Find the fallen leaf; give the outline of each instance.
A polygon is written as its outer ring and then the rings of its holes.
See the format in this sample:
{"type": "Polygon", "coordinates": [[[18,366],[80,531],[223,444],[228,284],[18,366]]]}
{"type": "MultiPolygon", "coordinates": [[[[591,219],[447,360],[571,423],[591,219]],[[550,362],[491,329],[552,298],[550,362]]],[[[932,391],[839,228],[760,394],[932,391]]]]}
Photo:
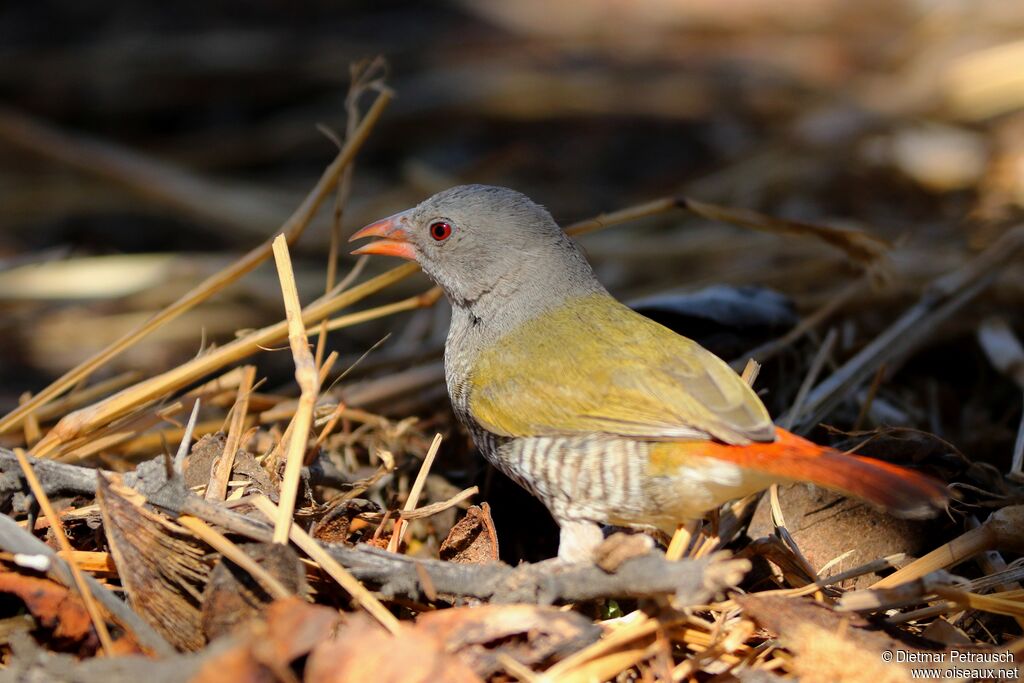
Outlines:
{"type": "Polygon", "coordinates": [[[480,564],[497,561],[499,556],[497,537],[491,517],[489,504],[484,503],[480,506],[473,506],[468,509],[466,515],[454,525],[439,549],[439,556],[443,560],[459,563],[480,564]]]}
{"type": "Polygon", "coordinates": [[[393,636],[385,631],[366,615],[358,614],[347,621],[334,639],[322,643],[314,649],[307,662],[305,674],[305,683],[348,683],[352,681],[373,681],[377,683],[480,683],[482,679],[458,657],[446,652],[442,642],[424,631],[403,625],[398,635],[393,636]]]}
{"type": "Polygon", "coordinates": [[[223,683],[228,680],[234,683],[277,683],[278,679],[271,670],[264,666],[252,656],[249,646],[232,647],[220,655],[215,656],[204,663],[198,672],[190,679],[188,683],[223,683]]]}
{"type": "MultiPolygon", "coordinates": [[[[882,657],[884,652],[924,652],[912,643],[896,640],[884,632],[874,629],[863,617],[840,614],[810,599],[749,595],[735,595],[734,599],[748,617],[777,636],[782,645],[794,653],[792,669],[804,683],[823,683],[840,680],[852,683],[905,683],[911,680],[909,666],[886,662],[882,657]]],[[[927,666],[944,666],[938,663],[927,666]]]]}
{"type": "Polygon", "coordinates": [[[213,434],[207,434],[200,437],[192,447],[190,452],[183,464],[183,474],[186,486],[190,488],[208,485],[212,467],[223,451],[227,436],[221,432],[213,434]]]}
{"type": "Polygon", "coordinates": [[[273,645],[277,661],[286,664],[310,653],[316,646],[330,637],[341,622],[341,615],[334,609],[323,606],[310,604],[298,597],[290,597],[274,601],[266,610],[266,620],[269,640],[273,645]]]}
{"type": "MultiPolygon", "coordinates": [[[[308,654],[318,645],[328,640],[341,620],[339,613],[333,609],[308,603],[295,596],[274,601],[265,611],[263,620],[251,620],[227,637],[230,644],[226,649],[205,662],[189,683],[221,683],[225,681],[245,683],[272,683],[295,680],[291,667],[294,661],[308,654]]],[[[217,643],[225,643],[224,638],[217,643]]]]}
{"type": "MultiPolygon", "coordinates": [[[[241,624],[260,615],[274,600],[247,571],[222,557],[214,567],[203,593],[201,615],[203,633],[210,640],[230,632],[241,624]]],[[[280,544],[262,543],[248,543],[240,545],[241,549],[295,594],[304,595],[308,593],[304,567],[293,549],[280,544]]]]}
{"type": "Polygon", "coordinates": [[[500,659],[503,654],[527,666],[553,662],[595,642],[601,635],[601,628],[579,613],[562,611],[556,608],[522,604],[518,605],[491,605],[453,608],[424,613],[417,619],[416,628],[443,643],[445,651],[457,653],[479,676],[486,678],[503,669],[500,659]]]}
{"type": "Polygon", "coordinates": [[[70,592],[68,588],[47,579],[23,575],[13,572],[0,572],[0,592],[16,595],[24,602],[27,609],[42,627],[53,631],[53,637],[75,643],[80,643],[94,651],[98,643],[87,611],[80,597],[70,592]]]}

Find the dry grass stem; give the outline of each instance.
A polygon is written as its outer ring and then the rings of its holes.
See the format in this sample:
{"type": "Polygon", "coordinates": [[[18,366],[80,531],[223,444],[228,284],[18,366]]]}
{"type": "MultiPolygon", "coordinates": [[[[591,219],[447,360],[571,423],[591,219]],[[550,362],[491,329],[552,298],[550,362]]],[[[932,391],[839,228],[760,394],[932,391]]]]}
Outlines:
{"type": "Polygon", "coordinates": [[[886,240],[866,232],[821,225],[769,216],[755,211],[734,207],[726,207],[684,197],[679,199],[680,205],[700,216],[712,220],[722,221],[748,228],[778,235],[790,235],[815,238],[843,251],[864,266],[874,265],[888,252],[890,245],[886,240]]]}
{"type": "Polygon", "coordinates": [[[143,374],[138,371],[126,371],[108,379],[83,388],[74,389],[62,398],[53,401],[42,407],[34,413],[40,421],[45,421],[60,417],[69,411],[92,402],[101,397],[121,389],[143,378],[143,374]]]}
{"type": "Polygon", "coordinates": [[[872,585],[873,589],[887,589],[920,578],[935,571],[956,565],[977,554],[993,547],[994,535],[990,529],[982,527],[967,532],[956,539],[937,548],[872,585]]]}
{"type": "Polygon", "coordinates": [[[81,551],[77,550],[73,551],[69,554],[62,550],[57,554],[69,563],[74,562],[83,571],[92,574],[98,574],[108,576],[117,576],[118,572],[117,568],[110,553],[99,551],[81,551]]]}
{"type": "Polygon", "coordinates": [[[193,432],[197,421],[201,403],[200,398],[195,398],[190,416],[185,428],[173,461],[175,472],[183,472],[184,462],[189,452],[191,443],[193,438],[193,432]]]}
{"type": "Polygon", "coordinates": [[[890,248],[886,241],[869,233],[772,217],[754,211],[717,205],[680,196],[657,199],[569,225],[565,229],[568,234],[577,237],[621,223],[664,213],[677,208],[688,210],[701,217],[778,235],[791,235],[813,237],[841,250],[865,265],[875,264],[890,248]]]}
{"type": "Polygon", "coordinates": [[[504,653],[499,653],[498,660],[507,673],[511,675],[523,683],[535,683],[540,680],[537,674],[531,669],[512,657],[504,653]]]}
{"type": "MultiPolygon", "coordinates": [[[[387,70],[383,58],[378,57],[370,61],[354,65],[350,67],[351,82],[346,97],[346,124],[345,139],[351,139],[356,135],[360,124],[359,98],[369,89],[382,87],[380,80],[377,76],[387,70]]],[[[349,164],[344,169],[337,183],[332,214],[331,229],[325,278],[325,294],[330,294],[335,286],[337,273],[339,252],[342,241],[342,219],[351,191],[354,164],[349,164]]],[[[315,355],[317,365],[320,366],[326,346],[327,338],[326,321],[321,323],[321,333],[319,337],[315,355]]],[[[361,269],[367,259],[361,257],[346,279],[346,281],[361,269]]],[[[332,132],[328,135],[338,146],[343,148],[341,141],[332,132]]],[[[342,282],[341,287],[347,286],[342,282]]]]}
{"type": "Polygon", "coordinates": [[[819,581],[820,579],[813,567],[801,550],[789,531],[782,508],[781,503],[778,484],[772,484],[769,491],[771,519],[776,532],[790,550],[805,572],[815,581],[819,581]]]}
{"type": "Polygon", "coordinates": [[[400,519],[408,521],[430,517],[458,505],[479,493],[479,487],[475,486],[463,490],[449,499],[411,510],[407,510],[403,509],[400,513],[400,519]]]}
{"type": "MultiPolygon", "coordinates": [[[[37,416],[33,413],[25,417],[23,428],[25,444],[30,447],[34,445],[41,437],[40,425],[37,416]]],[[[31,392],[24,392],[19,398],[19,406],[27,403],[31,398],[31,392]]]]}
{"type": "Polygon", "coordinates": [[[683,557],[689,547],[694,536],[699,531],[700,525],[700,521],[679,524],[672,537],[666,552],[666,558],[672,561],[677,561],[683,557]]]}
{"type": "Polygon", "coordinates": [[[1006,591],[991,595],[983,595],[950,587],[934,587],[934,593],[941,598],[952,601],[963,607],[1009,616],[1018,619],[1024,618],[1024,591],[1006,591]]]}
{"type": "Polygon", "coordinates": [[[830,355],[838,335],[835,328],[830,328],[825,338],[814,357],[810,367],[801,385],[790,409],[778,420],[786,430],[791,430],[801,416],[807,396],[816,382],[830,355]]]}
{"type": "Polygon", "coordinates": [[[242,381],[237,391],[236,401],[231,410],[231,422],[228,429],[224,449],[217,463],[212,475],[205,495],[208,500],[223,501],[227,494],[227,488],[236,454],[241,444],[242,435],[245,430],[245,423],[248,412],[250,396],[255,382],[256,367],[248,364],[244,369],[242,381]]]}
{"type": "Polygon", "coordinates": [[[639,616],[621,628],[616,630],[590,646],[576,652],[555,664],[543,673],[538,679],[546,683],[553,683],[562,681],[574,671],[581,669],[588,663],[641,639],[653,636],[661,627],[658,621],[650,618],[638,612],[639,616]]]}
{"type": "Polygon", "coordinates": [[[753,358],[749,358],[746,363],[742,372],[741,377],[748,386],[753,387],[760,372],[762,364],[753,358]]]}
{"type": "MultiPolygon", "coordinates": [[[[402,512],[410,512],[414,511],[437,453],[440,447],[442,439],[441,433],[435,435],[423,461],[405,504],[402,512]]],[[[399,518],[395,523],[395,527],[387,549],[392,552],[398,552],[408,523],[407,518],[399,518]]]]}
{"type": "Polygon", "coordinates": [[[435,287],[419,295],[413,296],[394,303],[384,305],[334,318],[328,321],[327,326],[329,332],[402,312],[431,307],[440,299],[442,292],[439,288],[435,287]]]}
{"type": "Polygon", "coordinates": [[[334,431],[346,412],[344,403],[339,403],[332,412],[315,440],[314,447],[319,448],[323,446],[327,439],[334,431]]]}
{"type": "Polygon", "coordinates": [[[319,387],[318,372],[311,352],[302,319],[302,312],[286,240],[283,235],[275,239],[273,246],[286,312],[289,331],[288,335],[295,366],[295,376],[301,392],[297,409],[291,425],[291,438],[288,444],[284,475],[280,492],[280,513],[275,522],[274,543],[287,543],[299,485],[299,479],[305,455],[308,437],[312,423],[312,415],[319,387]]]}
{"type": "Polygon", "coordinates": [[[321,387],[326,381],[335,363],[337,362],[339,355],[337,351],[332,351],[323,362],[314,360],[314,364],[318,369],[317,381],[321,387]]]}
{"type": "Polygon", "coordinates": [[[565,227],[565,232],[574,237],[578,237],[622,223],[662,214],[677,208],[678,204],[674,198],[665,197],[597,216],[570,224],[565,227]]]}

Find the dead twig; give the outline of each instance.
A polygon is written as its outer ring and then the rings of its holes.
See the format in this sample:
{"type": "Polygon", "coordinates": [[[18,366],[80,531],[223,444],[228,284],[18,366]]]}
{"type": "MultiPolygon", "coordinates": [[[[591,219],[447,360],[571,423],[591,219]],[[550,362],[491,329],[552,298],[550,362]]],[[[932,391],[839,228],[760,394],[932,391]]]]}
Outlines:
{"type": "Polygon", "coordinates": [[[403,509],[400,513],[400,519],[408,521],[427,518],[458,505],[479,493],[479,487],[473,486],[462,491],[446,500],[410,510],[403,509]]]}
{"type": "MultiPolygon", "coordinates": [[[[420,495],[425,484],[426,479],[440,446],[442,439],[441,434],[436,434],[422,463],[402,512],[410,512],[415,509],[420,495]]],[[[400,547],[408,522],[408,518],[399,518],[396,522],[388,548],[392,552],[397,552],[400,547]]]]}
{"type": "Polygon", "coordinates": [[[294,361],[296,381],[300,388],[299,403],[291,424],[291,438],[288,444],[284,476],[280,492],[280,514],[275,523],[274,542],[287,544],[298,488],[299,478],[312,421],[312,415],[319,386],[318,374],[302,320],[302,311],[286,242],[283,235],[274,240],[274,250],[289,329],[288,335],[294,361]]]}
{"type": "Polygon", "coordinates": [[[227,434],[224,449],[211,475],[205,496],[208,500],[223,501],[227,494],[227,487],[231,474],[236,454],[240,446],[248,410],[250,396],[255,382],[256,366],[249,365],[244,368],[242,380],[237,391],[236,400],[231,410],[231,421],[227,434]]]}
{"type": "Polygon", "coordinates": [[[687,210],[706,219],[724,222],[772,234],[808,236],[816,238],[843,251],[863,265],[873,265],[887,252],[889,245],[886,241],[869,233],[773,217],[752,210],[722,206],[700,201],[683,196],[676,196],[657,199],[569,225],[564,230],[569,234],[576,237],[620,223],[660,214],[678,208],[687,210]]]}

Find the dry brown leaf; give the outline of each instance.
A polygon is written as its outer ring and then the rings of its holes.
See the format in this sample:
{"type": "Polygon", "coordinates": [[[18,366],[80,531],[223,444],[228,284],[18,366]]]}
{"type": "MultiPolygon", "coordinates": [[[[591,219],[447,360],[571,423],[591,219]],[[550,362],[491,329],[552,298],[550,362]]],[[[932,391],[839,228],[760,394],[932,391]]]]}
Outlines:
{"type": "Polygon", "coordinates": [[[849,683],[908,683],[911,679],[909,671],[895,664],[887,664],[883,660],[880,652],[865,648],[842,634],[807,624],[801,624],[794,627],[789,640],[800,643],[798,653],[793,662],[793,671],[803,683],[830,683],[836,681],[845,681],[849,683]]]}
{"type": "Polygon", "coordinates": [[[454,525],[446,538],[439,547],[440,559],[458,563],[479,564],[496,561],[499,557],[498,541],[490,513],[490,507],[486,502],[479,506],[473,506],[468,509],[466,515],[454,525]]]}
{"type": "Polygon", "coordinates": [[[826,607],[809,599],[772,596],[738,595],[733,598],[749,618],[777,636],[782,645],[794,653],[792,668],[802,681],[810,683],[840,681],[871,683],[903,683],[910,680],[910,670],[899,664],[884,662],[883,652],[923,652],[912,644],[893,639],[883,631],[870,630],[868,622],[859,616],[841,615],[826,607]]]}
{"type": "Polygon", "coordinates": [[[341,621],[341,616],[336,610],[323,606],[310,604],[297,596],[274,601],[266,610],[266,623],[269,643],[273,645],[276,661],[287,663],[308,654],[319,644],[330,637],[341,621]]]}
{"type": "Polygon", "coordinates": [[[253,657],[248,646],[230,648],[225,652],[206,661],[194,677],[190,678],[189,683],[223,683],[228,680],[234,683],[277,683],[279,679],[272,672],[253,657]]]}
{"type": "Polygon", "coordinates": [[[308,654],[318,645],[326,641],[334,631],[342,617],[337,611],[327,607],[309,604],[299,597],[290,597],[275,601],[265,611],[263,620],[252,620],[234,633],[232,643],[226,650],[206,662],[190,683],[221,683],[225,681],[248,683],[271,683],[296,680],[291,668],[292,662],[308,654]]]}
{"type": "MultiPolygon", "coordinates": [[[[213,568],[203,594],[201,613],[203,634],[211,640],[233,630],[243,623],[260,615],[273,598],[248,572],[232,562],[222,557],[213,568]]],[[[267,543],[250,543],[239,545],[241,549],[293,593],[303,595],[308,593],[304,567],[299,560],[297,553],[289,546],[267,543]]]]}
{"type": "Polygon", "coordinates": [[[332,509],[315,523],[309,533],[320,542],[329,544],[338,543],[347,543],[352,521],[352,517],[347,514],[348,508],[343,504],[332,509]]]}
{"type": "Polygon", "coordinates": [[[183,473],[186,485],[190,488],[207,485],[210,480],[212,468],[224,449],[226,436],[222,431],[214,434],[207,434],[198,439],[192,447],[188,457],[184,460],[183,473]]]}
{"type": "Polygon", "coordinates": [[[601,636],[601,628],[579,613],[532,605],[487,605],[473,608],[454,608],[425,613],[418,618],[416,628],[444,643],[445,651],[457,653],[479,676],[486,678],[503,669],[502,658],[507,656],[526,666],[554,662],[594,642],[601,636]]]}
{"type": "Polygon", "coordinates": [[[81,643],[84,649],[95,650],[99,643],[92,628],[90,618],[80,598],[70,592],[68,588],[47,579],[23,575],[13,572],[1,572],[0,577],[0,592],[15,595],[23,601],[26,607],[42,627],[52,630],[55,638],[73,643],[81,643]]]}
{"type": "Polygon", "coordinates": [[[356,613],[339,631],[335,639],[320,644],[313,651],[306,665],[305,683],[347,683],[351,681],[373,681],[377,683],[478,683],[482,680],[459,658],[447,652],[442,642],[420,629],[403,626],[398,636],[391,636],[366,615],[356,613]]]}

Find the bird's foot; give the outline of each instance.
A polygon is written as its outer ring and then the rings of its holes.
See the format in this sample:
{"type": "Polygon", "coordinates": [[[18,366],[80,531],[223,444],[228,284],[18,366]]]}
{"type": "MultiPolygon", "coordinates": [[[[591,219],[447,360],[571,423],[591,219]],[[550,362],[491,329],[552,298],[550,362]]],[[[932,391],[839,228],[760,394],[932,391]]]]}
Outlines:
{"type": "Polygon", "coordinates": [[[600,525],[587,521],[577,521],[560,521],[560,537],[558,558],[565,562],[592,562],[594,549],[604,541],[604,534],[600,525]]]}

